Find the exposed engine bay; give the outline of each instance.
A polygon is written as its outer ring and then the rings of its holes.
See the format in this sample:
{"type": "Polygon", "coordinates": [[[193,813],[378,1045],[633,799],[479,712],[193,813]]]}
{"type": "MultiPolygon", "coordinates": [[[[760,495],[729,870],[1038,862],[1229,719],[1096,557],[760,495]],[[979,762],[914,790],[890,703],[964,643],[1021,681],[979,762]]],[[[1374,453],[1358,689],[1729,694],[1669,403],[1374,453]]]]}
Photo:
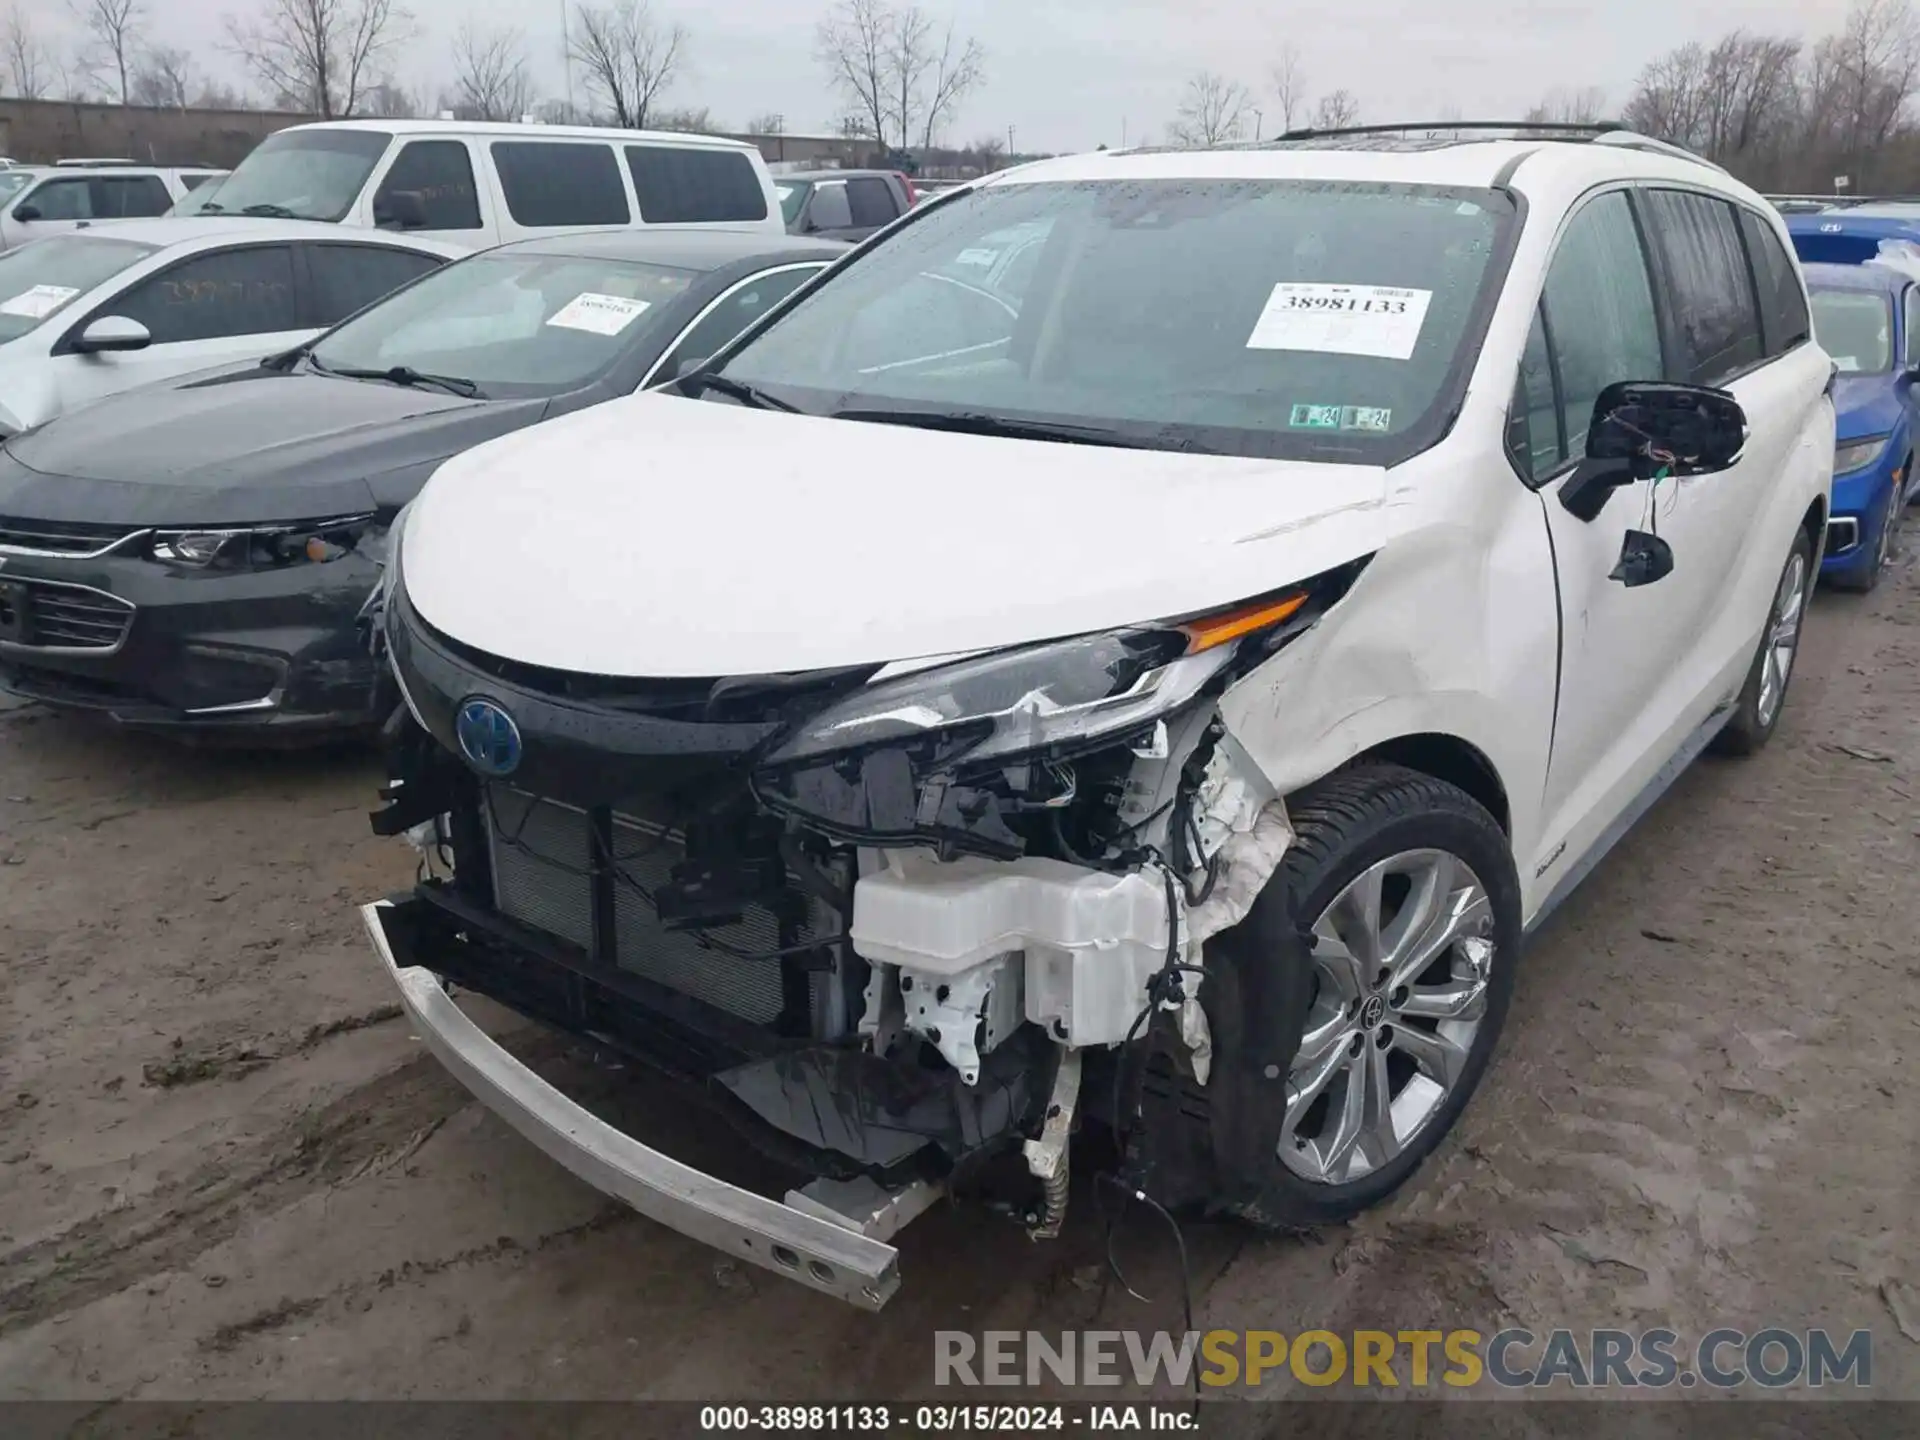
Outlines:
{"type": "Polygon", "coordinates": [[[956,1184],[995,1157],[1018,1156],[1029,1182],[1015,1210],[1037,1235],[1057,1234],[1065,1207],[1067,1150],[1088,1117],[1113,1132],[1131,1182],[1175,1205],[1233,1191],[1246,1105],[1195,1101],[1211,1087],[1227,1103],[1244,1072],[1275,1074],[1267,1057],[1240,1053],[1247,1004],[1287,1004],[1257,979],[1213,980],[1202,945],[1246,915],[1291,841],[1284,804],[1219,716],[1219,696],[1314,623],[1359,574],[1360,562],[1216,615],[934,664],[705,680],[636,681],[548,671],[482,654],[435,630],[411,608],[396,572],[381,623],[405,705],[388,727],[393,768],[375,830],[409,837],[422,852],[421,883],[387,925],[434,974],[615,1052],[699,1081],[755,1147],[817,1180],[805,1191],[844,1218],[847,1195],[890,1197],[956,1184]]]}

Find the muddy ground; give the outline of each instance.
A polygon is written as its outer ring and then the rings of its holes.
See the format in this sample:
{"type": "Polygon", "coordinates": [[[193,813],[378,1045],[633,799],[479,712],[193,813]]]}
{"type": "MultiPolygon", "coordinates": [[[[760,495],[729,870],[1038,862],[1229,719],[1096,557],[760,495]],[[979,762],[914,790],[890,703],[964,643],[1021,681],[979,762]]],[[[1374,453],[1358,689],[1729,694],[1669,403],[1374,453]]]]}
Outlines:
{"type": "MultiPolygon", "coordinates": [[[[1102,1238],[1083,1189],[1065,1239],[1039,1247],[992,1215],[938,1209],[905,1234],[902,1294],[876,1317],[743,1267],[601,1200],[468,1100],[408,1033],[358,928],[355,903],[411,881],[410,855],[366,831],[377,768],[365,754],[246,757],[197,754],[16,706],[0,713],[0,1394],[29,1397],[912,1397],[932,1392],[933,1329],[1181,1328],[1178,1285],[1165,1231],[1129,1225],[1120,1247],[1143,1303],[1100,1283],[1102,1238]]],[[[1868,598],[1818,597],[1782,731],[1758,759],[1696,765],[1529,950],[1499,1063],[1456,1135],[1396,1203],[1347,1230],[1273,1240],[1199,1224],[1187,1231],[1201,1328],[1670,1327],[1692,1338],[1715,1326],[1872,1329],[1875,1392],[1920,1399],[1920,1125],[1914,1118],[1920,1035],[1920,576],[1908,568],[1868,598]]],[[[594,1071],[542,1036],[524,1037],[539,1062],[591,1085],[644,1129],[710,1132],[660,1083],[594,1071]]]]}

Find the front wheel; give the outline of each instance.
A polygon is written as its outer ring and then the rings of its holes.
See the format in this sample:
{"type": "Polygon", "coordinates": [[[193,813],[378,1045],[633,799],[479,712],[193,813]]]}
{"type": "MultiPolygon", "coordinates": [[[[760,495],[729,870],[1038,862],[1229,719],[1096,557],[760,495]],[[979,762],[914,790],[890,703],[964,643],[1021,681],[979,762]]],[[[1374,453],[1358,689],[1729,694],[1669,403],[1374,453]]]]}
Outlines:
{"type": "Polygon", "coordinates": [[[1769,610],[1762,639],[1730,720],[1714,739],[1711,748],[1722,755],[1748,756],[1766,743],[1777,726],[1796,657],[1802,624],[1812,589],[1812,543],[1804,530],[1799,530],[1783,569],[1769,610]]]}
{"type": "MultiPolygon", "coordinates": [[[[1282,980],[1288,1036],[1271,1053],[1292,1055],[1289,1063],[1264,1067],[1265,1090],[1210,1089],[1209,1105],[1259,1105],[1260,1123],[1216,1115],[1214,1131],[1259,1137],[1241,1151],[1223,1206],[1262,1226],[1285,1228],[1336,1222],[1375,1204],[1405,1182],[1451,1129],[1486,1070],[1511,998],[1521,940],[1519,888],[1507,838],[1485,809],[1458,788],[1399,766],[1368,763],[1332,776],[1289,801],[1296,841],[1242,923],[1210,942],[1203,998],[1220,1040],[1249,1047],[1274,1040],[1252,1033],[1245,997],[1275,989],[1274,967],[1294,967],[1282,980]],[[1298,925],[1309,941],[1303,952],[1290,928],[1298,925]]],[[[1232,1072],[1237,1058],[1222,1048],[1217,1064],[1232,1072]]]]}

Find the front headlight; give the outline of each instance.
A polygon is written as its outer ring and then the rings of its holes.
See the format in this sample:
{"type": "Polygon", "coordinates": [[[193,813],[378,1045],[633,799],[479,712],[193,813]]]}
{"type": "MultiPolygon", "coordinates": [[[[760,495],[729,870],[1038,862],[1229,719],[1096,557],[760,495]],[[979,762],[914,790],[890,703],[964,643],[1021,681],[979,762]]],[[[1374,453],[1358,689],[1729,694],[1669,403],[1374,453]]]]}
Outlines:
{"type": "Polygon", "coordinates": [[[1848,473],[1868,467],[1880,459],[1886,449],[1889,436],[1880,436],[1843,442],[1836,445],[1834,471],[1836,475],[1848,473]]]}
{"type": "Polygon", "coordinates": [[[951,734],[961,744],[968,764],[1111,736],[1146,726],[1189,703],[1231,660],[1235,639],[1283,623],[1307,602],[1304,592],[1255,603],[1190,622],[1118,630],[997,652],[872,685],[806,721],[766,758],[775,766],[891,743],[951,734]]]}
{"type": "Polygon", "coordinates": [[[369,514],[274,526],[223,529],[164,530],[153,533],[149,553],[151,558],[162,563],[198,569],[274,569],[299,564],[331,562],[348,554],[370,536],[376,517],[369,514]]]}

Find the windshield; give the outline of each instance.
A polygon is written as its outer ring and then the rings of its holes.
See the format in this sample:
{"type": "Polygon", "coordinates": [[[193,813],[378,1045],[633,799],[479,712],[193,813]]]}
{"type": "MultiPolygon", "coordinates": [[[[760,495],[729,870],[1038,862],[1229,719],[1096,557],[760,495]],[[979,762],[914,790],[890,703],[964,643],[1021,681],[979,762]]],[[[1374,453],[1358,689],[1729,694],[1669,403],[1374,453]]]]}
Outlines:
{"type": "Polygon", "coordinates": [[[191,211],[182,204],[175,213],[229,214],[252,213],[334,222],[346,216],[391,138],[387,132],[322,128],[280,131],[264,140],[221,182],[218,192],[191,211]]]}
{"type": "MultiPolygon", "coordinates": [[[[222,186],[222,177],[215,177],[187,191],[166,213],[171,217],[181,217],[201,215],[210,202],[215,202],[222,186]]],[[[221,214],[221,207],[215,203],[212,213],[221,214]]]]}
{"type": "Polygon", "coordinates": [[[475,256],[444,267],[316,340],[312,354],[320,368],[388,371],[396,367],[471,380],[489,397],[542,396],[576,388],[598,377],[656,325],[666,304],[688,288],[697,272],[634,262],[507,251],[475,256]]]}
{"type": "Polygon", "coordinates": [[[69,234],[41,238],[0,254],[0,344],[25,335],[78,298],[152,253],[155,247],[132,242],[69,234]]]}
{"type": "Polygon", "coordinates": [[[1858,290],[1813,290],[1809,296],[1816,339],[1843,373],[1883,373],[1892,369],[1892,314],[1890,298],[1884,293],[1858,290]]]}
{"type": "Polygon", "coordinates": [[[35,178],[35,172],[26,170],[0,170],[0,202],[3,202],[21,190],[35,178]]]}
{"type": "Polygon", "coordinates": [[[955,420],[1070,425],[1116,444],[1390,463],[1437,440],[1473,352],[1468,330],[1485,325],[1482,302],[1513,230],[1514,207],[1500,192],[1373,184],[1187,178],[993,185],[943,203],[868,251],[724,363],[723,374],[811,412],[911,411],[955,420]]]}
{"type": "Polygon", "coordinates": [[[780,183],[776,185],[776,194],[782,209],[784,223],[789,226],[795,223],[804,207],[811,186],[799,183],[780,183]]]}

